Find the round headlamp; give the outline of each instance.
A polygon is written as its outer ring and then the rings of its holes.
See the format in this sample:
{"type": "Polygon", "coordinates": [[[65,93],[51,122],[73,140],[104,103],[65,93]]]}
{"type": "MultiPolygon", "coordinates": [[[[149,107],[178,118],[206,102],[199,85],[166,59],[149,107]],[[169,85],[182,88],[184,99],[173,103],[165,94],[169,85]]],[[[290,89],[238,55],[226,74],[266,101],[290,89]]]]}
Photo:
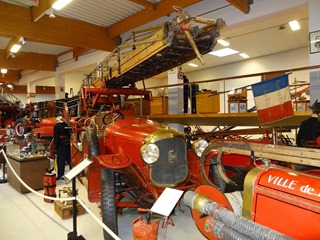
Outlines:
{"type": "Polygon", "coordinates": [[[202,139],[197,139],[199,140],[194,141],[192,145],[192,151],[199,157],[201,157],[202,154],[205,149],[208,145],[208,142],[206,140],[202,139]]]}
{"type": "Polygon", "coordinates": [[[142,147],[140,151],[142,159],[146,162],[146,163],[151,164],[157,161],[159,157],[159,153],[160,153],[159,149],[155,144],[151,143],[152,144],[147,144],[143,146],[142,147]]]}

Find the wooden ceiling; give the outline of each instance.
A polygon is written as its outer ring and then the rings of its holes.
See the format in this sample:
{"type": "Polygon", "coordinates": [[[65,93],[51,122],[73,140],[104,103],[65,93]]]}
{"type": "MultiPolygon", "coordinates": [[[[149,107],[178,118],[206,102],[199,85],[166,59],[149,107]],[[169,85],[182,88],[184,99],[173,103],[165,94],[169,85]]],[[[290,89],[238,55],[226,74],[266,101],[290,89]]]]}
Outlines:
{"type": "MultiPolygon", "coordinates": [[[[12,39],[6,46],[0,46],[0,68],[5,68],[9,69],[8,73],[0,78],[0,82],[19,82],[21,71],[25,70],[46,71],[55,71],[57,64],[57,59],[60,53],[50,54],[40,52],[19,52],[13,56],[9,54],[9,48],[15,40],[22,36],[26,42],[64,46],[70,48],[75,59],[82,54],[93,49],[107,51],[112,51],[118,44],[120,34],[127,32],[135,28],[174,12],[172,6],[176,5],[185,8],[194,4],[201,2],[201,0],[165,0],[152,2],[145,0],[128,0],[143,7],[141,11],[138,11],[131,15],[107,27],[101,26],[87,22],[61,16],[57,16],[54,20],[44,16],[48,14],[48,9],[50,9],[55,0],[40,0],[38,6],[28,6],[17,4],[13,1],[5,0],[7,1],[0,1],[0,37],[12,39]]],[[[231,4],[246,14],[250,11],[250,0],[226,0],[231,4]]]]}

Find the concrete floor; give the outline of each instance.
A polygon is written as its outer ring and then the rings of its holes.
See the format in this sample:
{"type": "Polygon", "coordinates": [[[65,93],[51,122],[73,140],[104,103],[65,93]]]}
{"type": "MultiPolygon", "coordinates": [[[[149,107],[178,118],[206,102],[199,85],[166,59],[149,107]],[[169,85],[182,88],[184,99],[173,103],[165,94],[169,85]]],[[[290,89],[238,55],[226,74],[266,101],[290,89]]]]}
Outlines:
{"type": "MultiPolygon", "coordinates": [[[[17,191],[7,183],[0,183],[0,240],[34,240],[67,239],[68,233],[73,231],[73,223],[72,218],[62,220],[54,209],[54,203],[46,203],[43,198],[33,193],[29,193],[23,194],[17,191]]],[[[192,240],[199,240],[206,239],[199,231],[194,223],[190,213],[189,208],[182,203],[181,206],[184,211],[176,210],[172,216],[175,226],[169,225],[165,228],[162,228],[163,219],[159,216],[160,222],[158,238],[160,240],[164,239],[173,240],[177,239],[192,240]]],[[[103,240],[103,232],[102,228],[88,212],[77,217],[77,234],[82,236],[87,240],[103,240]]],[[[133,239],[132,226],[132,221],[142,215],[144,220],[146,216],[133,209],[127,209],[123,215],[119,215],[118,219],[119,223],[119,235],[120,239],[127,240],[133,239]]],[[[98,204],[91,204],[87,199],[86,189],[78,182],[77,187],[80,198],[93,213],[100,219],[98,204]]],[[[71,187],[71,183],[67,185],[63,180],[57,181],[56,194],[60,188],[71,187]]],[[[0,170],[0,179],[4,176],[0,170]]],[[[44,193],[41,189],[38,193],[44,193]]]]}

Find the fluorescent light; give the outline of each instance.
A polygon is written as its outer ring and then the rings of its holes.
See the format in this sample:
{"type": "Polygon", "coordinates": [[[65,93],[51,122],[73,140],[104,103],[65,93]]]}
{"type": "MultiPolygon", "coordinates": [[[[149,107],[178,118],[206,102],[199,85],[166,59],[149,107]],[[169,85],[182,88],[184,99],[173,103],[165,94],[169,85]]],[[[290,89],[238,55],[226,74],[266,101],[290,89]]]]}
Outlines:
{"type": "Polygon", "coordinates": [[[2,68],[1,71],[2,74],[6,74],[8,70],[4,68],[2,68]]]}
{"type": "Polygon", "coordinates": [[[290,21],[289,24],[292,31],[295,31],[300,29],[300,26],[297,20],[293,20],[295,21],[290,21]]]}
{"type": "Polygon", "coordinates": [[[10,52],[15,53],[16,53],[20,50],[21,46],[21,44],[17,44],[19,43],[15,44],[11,47],[10,52]]]}
{"type": "Polygon", "coordinates": [[[223,46],[227,47],[228,46],[231,44],[227,41],[223,39],[218,39],[217,42],[223,46]]]}
{"type": "Polygon", "coordinates": [[[52,6],[52,8],[56,10],[60,10],[72,1],[73,0],[57,0],[52,6]]]}
{"type": "Polygon", "coordinates": [[[240,53],[239,55],[243,58],[249,58],[249,56],[245,53],[240,53]]]}
{"type": "Polygon", "coordinates": [[[186,65],[188,65],[192,67],[198,67],[198,65],[193,63],[189,63],[186,65]]]}
{"type": "Polygon", "coordinates": [[[216,56],[221,57],[227,56],[239,53],[239,51],[234,50],[230,48],[224,48],[222,49],[210,52],[209,54],[216,56]]]}

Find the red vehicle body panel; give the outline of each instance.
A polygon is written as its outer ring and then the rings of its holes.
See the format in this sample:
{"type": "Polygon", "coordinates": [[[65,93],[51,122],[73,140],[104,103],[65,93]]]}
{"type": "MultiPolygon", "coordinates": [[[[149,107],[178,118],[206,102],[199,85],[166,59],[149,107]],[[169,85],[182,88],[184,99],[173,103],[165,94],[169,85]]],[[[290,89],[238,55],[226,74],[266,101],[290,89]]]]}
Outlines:
{"type": "Polygon", "coordinates": [[[257,175],[255,180],[252,206],[251,219],[255,222],[271,228],[296,239],[319,239],[320,235],[320,184],[319,186],[320,177],[307,174],[289,169],[290,168],[281,168],[271,168],[261,172],[257,175]]]}

